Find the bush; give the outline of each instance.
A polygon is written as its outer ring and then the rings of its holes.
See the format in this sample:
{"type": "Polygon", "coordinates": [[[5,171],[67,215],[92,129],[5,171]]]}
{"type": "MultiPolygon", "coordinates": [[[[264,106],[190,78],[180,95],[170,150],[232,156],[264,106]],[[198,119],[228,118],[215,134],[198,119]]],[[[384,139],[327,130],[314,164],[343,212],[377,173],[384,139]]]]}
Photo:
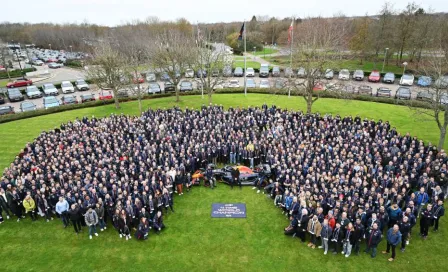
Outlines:
{"type": "Polygon", "coordinates": [[[83,68],[83,64],[82,63],[80,60],[66,60],[65,64],[64,65],[64,66],[78,68],[83,68]]]}
{"type": "MultiPolygon", "coordinates": [[[[326,91],[322,91],[313,93],[313,96],[323,98],[343,99],[352,100],[381,103],[405,106],[409,106],[428,109],[432,106],[428,103],[423,101],[409,100],[397,100],[393,98],[388,98],[372,96],[352,94],[347,94],[342,97],[338,93],[326,91]]],[[[0,116],[0,123],[4,123],[33,117],[71,110],[113,104],[115,100],[100,101],[94,101],[80,104],[68,105],[63,105],[59,107],[51,108],[46,110],[42,109],[30,112],[20,113],[9,115],[0,116]]],[[[267,89],[251,88],[246,90],[249,93],[267,94],[276,95],[288,95],[288,91],[284,89],[267,89]]],[[[228,88],[216,90],[214,94],[235,94],[244,92],[244,88],[228,88]]],[[[175,96],[175,92],[170,92],[168,93],[142,96],[144,100],[175,96]]],[[[200,95],[202,91],[196,90],[191,92],[181,92],[179,96],[200,95]]],[[[132,96],[133,97],[120,98],[119,101],[122,102],[136,101],[138,97],[132,96]]],[[[298,94],[291,92],[291,96],[298,96],[298,94]]]]}
{"type": "MultiPolygon", "coordinates": [[[[23,69],[23,75],[21,69],[9,71],[9,74],[11,78],[14,78],[21,77],[27,73],[36,71],[36,68],[32,67],[34,68],[29,68],[23,69]]],[[[8,74],[6,71],[2,71],[1,73],[0,71],[0,79],[8,79],[8,74]]]]}

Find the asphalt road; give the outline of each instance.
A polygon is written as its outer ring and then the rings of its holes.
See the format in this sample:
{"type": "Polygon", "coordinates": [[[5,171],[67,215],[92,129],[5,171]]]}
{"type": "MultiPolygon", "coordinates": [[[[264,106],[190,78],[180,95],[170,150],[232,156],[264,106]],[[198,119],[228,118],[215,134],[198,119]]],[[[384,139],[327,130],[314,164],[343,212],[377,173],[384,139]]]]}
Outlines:
{"type": "MultiPolygon", "coordinates": [[[[53,76],[47,79],[36,83],[35,85],[38,86],[48,82],[55,83],[59,83],[64,80],[73,80],[85,77],[83,71],[67,68],[61,68],[54,71],[52,69],[53,76]]],[[[386,87],[392,90],[391,95],[393,96],[400,85],[396,84],[372,83],[367,81],[367,78],[363,81],[356,81],[352,80],[346,81],[341,81],[337,79],[325,80],[322,82],[326,84],[331,83],[336,83],[345,86],[352,86],[357,87],[362,85],[366,85],[372,87],[374,96],[378,87],[386,87]]],[[[274,86],[276,80],[283,78],[279,77],[260,78],[256,75],[253,79],[254,79],[257,87],[259,88],[260,80],[265,79],[269,80],[271,86],[274,86]]],[[[244,86],[244,77],[230,77],[223,80],[228,83],[230,80],[234,79],[239,80],[240,88],[244,86]]],[[[31,101],[39,108],[43,108],[43,98],[31,99],[31,101]]],[[[20,111],[20,102],[16,102],[10,103],[6,98],[6,105],[12,105],[17,113],[20,111]]],[[[86,92],[96,95],[95,96],[97,100],[99,96],[99,90],[92,84],[91,90],[86,92]]],[[[414,100],[417,94],[423,89],[414,85],[411,89],[414,100]]],[[[195,90],[198,90],[196,82],[196,79],[185,79],[193,82],[193,86],[195,90]]],[[[79,95],[85,92],[76,92],[74,94],[80,102],[79,95]]],[[[162,90],[164,89],[164,82],[158,82],[162,90]]],[[[146,88],[148,84],[143,82],[142,86],[146,88]]],[[[62,99],[61,90],[58,99],[62,99]]],[[[24,100],[28,100],[26,96],[24,100]]],[[[300,81],[302,79],[296,79],[300,81]]]]}

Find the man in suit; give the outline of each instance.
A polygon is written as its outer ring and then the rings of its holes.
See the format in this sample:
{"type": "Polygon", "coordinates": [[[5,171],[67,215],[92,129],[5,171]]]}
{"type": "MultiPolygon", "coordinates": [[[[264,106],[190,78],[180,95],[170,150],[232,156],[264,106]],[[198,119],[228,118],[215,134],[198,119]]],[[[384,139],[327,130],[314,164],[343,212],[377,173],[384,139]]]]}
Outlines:
{"type": "Polygon", "coordinates": [[[242,185],[240,179],[240,172],[238,168],[237,167],[233,167],[231,172],[232,180],[231,185],[230,183],[232,190],[234,184],[238,184],[239,185],[240,189],[242,189],[242,185]]]}
{"type": "Polygon", "coordinates": [[[382,235],[378,227],[378,223],[373,223],[372,229],[370,231],[366,236],[367,247],[365,251],[366,253],[370,253],[371,250],[371,257],[374,258],[376,257],[377,251],[377,247],[381,240],[382,236],[382,235]]]}

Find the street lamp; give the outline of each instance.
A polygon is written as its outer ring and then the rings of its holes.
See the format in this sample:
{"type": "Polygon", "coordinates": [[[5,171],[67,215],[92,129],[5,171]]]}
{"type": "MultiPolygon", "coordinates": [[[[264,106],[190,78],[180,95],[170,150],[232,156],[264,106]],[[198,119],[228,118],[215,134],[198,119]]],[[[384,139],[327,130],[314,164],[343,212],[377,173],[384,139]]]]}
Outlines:
{"type": "Polygon", "coordinates": [[[384,71],[385,63],[387,55],[389,48],[385,48],[386,51],[384,57],[382,69],[382,74],[384,71]]]}
{"type": "Polygon", "coordinates": [[[405,62],[403,64],[403,76],[405,73],[406,67],[408,64],[409,63],[405,62]]]}
{"type": "Polygon", "coordinates": [[[72,45],[69,46],[70,48],[71,53],[73,53],[72,49],[72,45]]]}
{"type": "Polygon", "coordinates": [[[49,46],[50,50],[52,50],[51,45],[50,43],[49,46]]]}
{"type": "Polygon", "coordinates": [[[264,47],[263,48],[264,54],[264,58],[266,58],[266,49],[265,51],[267,44],[267,42],[264,42],[264,47]]]}
{"type": "Polygon", "coordinates": [[[253,53],[254,51],[253,56],[254,54],[254,60],[255,58],[256,50],[256,46],[253,47],[253,53]]]}

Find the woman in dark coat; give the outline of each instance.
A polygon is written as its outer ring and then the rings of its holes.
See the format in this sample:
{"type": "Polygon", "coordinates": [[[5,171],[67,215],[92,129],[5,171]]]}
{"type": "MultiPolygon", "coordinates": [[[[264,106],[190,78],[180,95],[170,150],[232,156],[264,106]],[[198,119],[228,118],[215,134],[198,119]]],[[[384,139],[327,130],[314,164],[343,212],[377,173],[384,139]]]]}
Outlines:
{"type": "Polygon", "coordinates": [[[162,229],[166,227],[165,226],[163,222],[163,216],[161,211],[159,211],[154,219],[153,223],[154,229],[157,234],[159,234],[162,229]]]}
{"type": "Polygon", "coordinates": [[[22,206],[22,201],[20,196],[15,189],[14,189],[12,193],[13,198],[12,199],[10,207],[12,212],[18,217],[17,221],[19,222],[21,218],[25,218],[23,215],[22,210],[23,204],[22,206]]]}
{"type": "Polygon", "coordinates": [[[131,239],[130,230],[131,218],[127,215],[125,210],[121,210],[121,212],[119,220],[120,237],[121,238],[123,234],[125,236],[126,240],[131,239]]]}
{"type": "Polygon", "coordinates": [[[149,227],[149,223],[145,216],[140,219],[140,222],[136,234],[135,232],[136,239],[140,240],[144,240],[148,239],[149,227]]]}

